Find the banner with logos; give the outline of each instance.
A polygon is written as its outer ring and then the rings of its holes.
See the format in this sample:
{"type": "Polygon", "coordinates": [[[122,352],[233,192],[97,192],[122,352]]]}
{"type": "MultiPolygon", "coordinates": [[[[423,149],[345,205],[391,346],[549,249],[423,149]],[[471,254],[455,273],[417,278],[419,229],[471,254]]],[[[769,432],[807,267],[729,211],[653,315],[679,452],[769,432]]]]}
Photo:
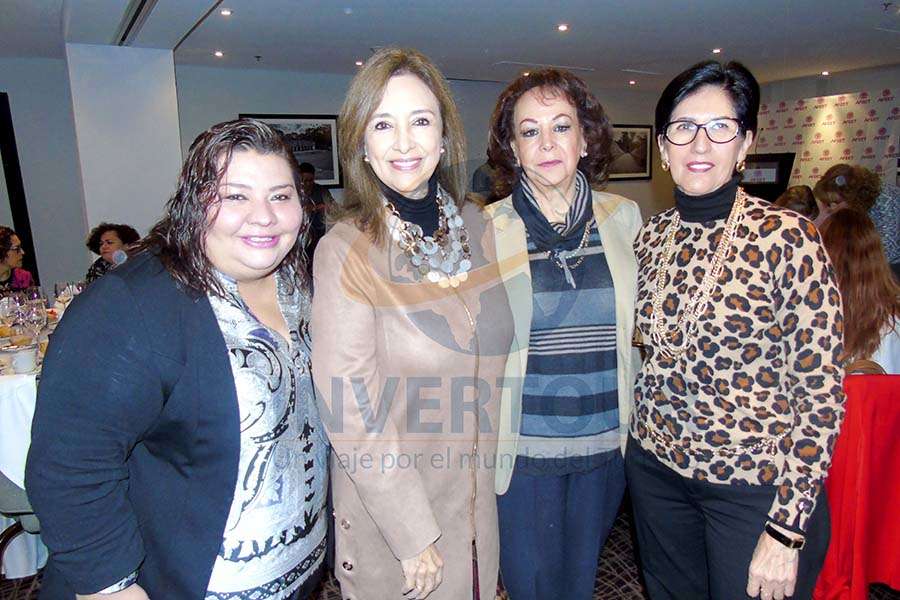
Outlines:
{"type": "Polygon", "coordinates": [[[789,185],[805,184],[812,186],[830,166],[839,163],[860,164],[893,181],[897,177],[900,140],[900,95],[893,89],[884,89],[876,92],[868,91],[824,97],[780,101],[760,105],[757,139],[751,152],[762,154],[796,152],[789,185]]]}

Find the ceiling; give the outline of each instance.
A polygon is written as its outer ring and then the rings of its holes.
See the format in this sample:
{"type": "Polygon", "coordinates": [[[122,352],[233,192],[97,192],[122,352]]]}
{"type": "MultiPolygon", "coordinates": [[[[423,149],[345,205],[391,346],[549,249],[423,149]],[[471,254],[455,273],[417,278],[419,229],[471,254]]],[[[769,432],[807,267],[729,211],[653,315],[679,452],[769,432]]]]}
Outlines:
{"type": "Polygon", "coordinates": [[[501,0],[131,0],[0,0],[0,56],[63,56],[63,39],[88,43],[113,43],[134,6],[143,5],[147,14],[133,27],[128,45],[175,48],[175,63],[233,68],[262,68],[352,74],[374,48],[387,45],[415,46],[435,60],[449,78],[507,81],[530,67],[543,64],[570,67],[596,88],[628,87],[628,80],[636,80],[635,89],[658,92],[675,73],[696,61],[712,56],[711,48],[723,47],[720,58],[741,60],[764,82],[900,63],[900,1],[874,0],[501,0]],[[226,7],[235,11],[231,17],[220,16],[219,10],[226,7]],[[565,34],[556,30],[559,23],[570,25],[565,34]],[[224,52],[222,59],[212,56],[215,49],[224,52]]]}

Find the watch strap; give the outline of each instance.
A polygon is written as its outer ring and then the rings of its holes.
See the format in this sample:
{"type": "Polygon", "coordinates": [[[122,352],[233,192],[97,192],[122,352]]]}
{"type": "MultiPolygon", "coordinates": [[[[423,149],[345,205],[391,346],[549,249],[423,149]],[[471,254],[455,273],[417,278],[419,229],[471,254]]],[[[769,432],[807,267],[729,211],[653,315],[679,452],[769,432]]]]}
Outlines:
{"type": "Polygon", "coordinates": [[[772,525],[770,523],[766,523],[765,528],[766,533],[783,545],[791,549],[802,549],[805,543],[805,539],[798,539],[800,540],[793,539],[784,534],[772,525]]]}

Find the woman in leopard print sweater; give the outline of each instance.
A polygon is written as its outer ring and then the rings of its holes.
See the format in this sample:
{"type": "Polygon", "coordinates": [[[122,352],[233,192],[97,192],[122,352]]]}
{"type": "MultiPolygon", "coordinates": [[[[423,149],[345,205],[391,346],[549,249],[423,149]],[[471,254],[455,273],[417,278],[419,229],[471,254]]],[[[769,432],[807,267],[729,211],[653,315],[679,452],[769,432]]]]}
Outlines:
{"type": "Polygon", "coordinates": [[[657,106],[656,117],[663,168],[670,168],[676,186],[675,207],[652,218],[637,235],[635,251],[639,266],[636,324],[646,345],[646,357],[635,386],[636,403],[626,461],[645,576],[652,599],[809,598],[828,545],[829,529],[823,482],[843,414],[841,301],[829,261],[813,223],[791,211],[780,209],[739,191],[740,171],[756,129],[760,87],[742,64],[709,61],[692,67],[671,81],[657,106]]]}

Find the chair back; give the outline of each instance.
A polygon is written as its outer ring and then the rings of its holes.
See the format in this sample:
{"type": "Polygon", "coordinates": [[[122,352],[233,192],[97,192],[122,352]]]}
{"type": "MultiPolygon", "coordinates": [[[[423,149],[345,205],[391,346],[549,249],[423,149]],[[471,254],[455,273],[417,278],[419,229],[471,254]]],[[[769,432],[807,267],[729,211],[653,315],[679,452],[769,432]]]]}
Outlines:
{"type": "Polygon", "coordinates": [[[38,533],[40,529],[39,523],[28,500],[25,490],[16,485],[0,471],[0,514],[16,520],[20,522],[25,530],[30,533],[38,533]]]}
{"type": "Polygon", "coordinates": [[[847,375],[854,374],[883,375],[887,374],[880,364],[870,359],[860,359],[855,361],[846,367],[845,372],[847,375]]]}

